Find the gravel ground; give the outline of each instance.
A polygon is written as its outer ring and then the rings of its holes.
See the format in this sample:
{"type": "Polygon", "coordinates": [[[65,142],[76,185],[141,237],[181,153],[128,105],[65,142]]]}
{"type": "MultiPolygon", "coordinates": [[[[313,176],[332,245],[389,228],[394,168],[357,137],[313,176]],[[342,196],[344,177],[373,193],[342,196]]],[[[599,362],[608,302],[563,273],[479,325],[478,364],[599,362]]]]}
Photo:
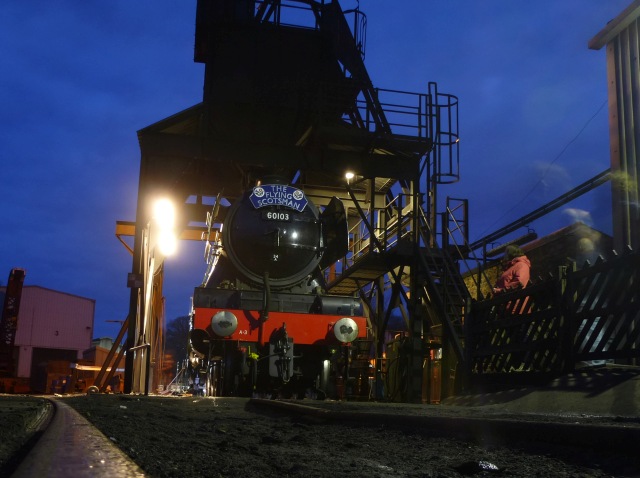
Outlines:
{"type": "MultiPolygon", "coordinates": [[[[403,425],[398,428],[374,421],[339,423],[333,420],[288,413],[273,407],[265,407],[245,399],[224,398],[136,396],[124,395],[88,395],[64,398],[66,403],[76,409],[133,459],[145,472],[154,477],[333,477],[347,474],[351,477],[460,477],[464,476],[557,477],[640,477],[640,462],[635,456],[560,446],[545,446],[514,442],[509,447],[470,442],[440,435],[438,431],[403,425]]],[[[315,406],[318,402],[304,401],[304,405],[315,406]]]]}

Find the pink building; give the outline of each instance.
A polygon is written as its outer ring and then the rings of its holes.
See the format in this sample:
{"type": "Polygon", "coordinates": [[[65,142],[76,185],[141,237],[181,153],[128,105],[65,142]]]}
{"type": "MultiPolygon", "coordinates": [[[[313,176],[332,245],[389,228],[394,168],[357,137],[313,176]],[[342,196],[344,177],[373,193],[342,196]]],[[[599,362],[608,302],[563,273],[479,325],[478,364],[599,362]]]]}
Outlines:
{"type": "MultiPolygon", "coordinates": [[[[91,347],[94,322],[95,300],[37,286],[23,286],[15,338],[14,359],[16,366],[16,377],[29,380],[33,391],[45,391],[47,380],[47,368],[51,362],[69,362],[74,363],[83,358],[83,352],[91,347]]],[[[0,288],[0,296],[4,296],[5,288],[0,288]]]]}

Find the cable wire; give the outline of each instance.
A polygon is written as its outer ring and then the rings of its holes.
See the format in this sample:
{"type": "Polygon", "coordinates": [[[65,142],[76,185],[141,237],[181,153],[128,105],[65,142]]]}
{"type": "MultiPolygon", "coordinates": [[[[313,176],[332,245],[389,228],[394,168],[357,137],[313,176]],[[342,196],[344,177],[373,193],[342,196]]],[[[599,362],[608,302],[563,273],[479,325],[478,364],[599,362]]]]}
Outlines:
{"type": "Polygon", "coordinates": [[[575,136],[569,141],[549,164],[538,181],[537,181],[523,197],[508,210],[499,217],[490,225],[486,227],[480,235],[480,237],[484,236],[487,231],[509,214],[524,202],[542,182],[545,178],[551,167],[566,151],[578,138],[593,120],[600,112],[609,101],[605,100],[598,109],[587,121],[575,136]]]}

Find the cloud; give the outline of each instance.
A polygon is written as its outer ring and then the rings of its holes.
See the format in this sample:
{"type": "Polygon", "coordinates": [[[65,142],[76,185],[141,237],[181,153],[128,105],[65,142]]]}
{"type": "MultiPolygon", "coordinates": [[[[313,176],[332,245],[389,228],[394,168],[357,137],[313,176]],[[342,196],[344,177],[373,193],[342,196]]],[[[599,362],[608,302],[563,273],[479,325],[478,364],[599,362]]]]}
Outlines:
{"type": "Polygon", "coordinates": [[[590,212],[582,209],[576,208],[563,208],[563,213],[571,218],[573,222],[582,222],[588,225],[592,225],[593,221],[590,212]]]}

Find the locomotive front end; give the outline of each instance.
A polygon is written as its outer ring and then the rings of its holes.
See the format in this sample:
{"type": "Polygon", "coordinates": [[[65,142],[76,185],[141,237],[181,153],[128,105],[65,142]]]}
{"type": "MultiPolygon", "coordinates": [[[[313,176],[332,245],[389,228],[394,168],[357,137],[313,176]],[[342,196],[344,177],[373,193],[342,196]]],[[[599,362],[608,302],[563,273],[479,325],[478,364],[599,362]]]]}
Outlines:
{"type": "Polygon", "coordinates": [[[345,254],[347,241],[346,215],[343,207],[334,201],[321,213],[301,190],[282,181],[272,179],[245,192],[226,212],[222,230],[219,262],[206,284],[195,289],[190,344],[194,354],[202,365],[196,373],[207,373],[206,382],[213,384],[216,395],[248,395],[286,389],[292,394],[301,395],[308,389],[323,390],[318,395],[331,394],[332,382],[347,375],[348,359],[352,343],[367,337],[368,331],[361,301],[358,297],[326,295],[321,268],[326,265],[327,255],[345,254]]]}
{"type": "Polygon", "coordinates": [[[317,267],[323,248],[321,227],[318,211],[314,204],[308,201],[303,191],[286,184],[275,183],[260,185],[245,193],[241,199],[232,206],[227,214],[223,231],[223,243],[228,258],[249,283],[255,286],[263,286],[267,274],[269,286],[276,289],[282,289],[296,285],[309,276],[317,267]]]}

